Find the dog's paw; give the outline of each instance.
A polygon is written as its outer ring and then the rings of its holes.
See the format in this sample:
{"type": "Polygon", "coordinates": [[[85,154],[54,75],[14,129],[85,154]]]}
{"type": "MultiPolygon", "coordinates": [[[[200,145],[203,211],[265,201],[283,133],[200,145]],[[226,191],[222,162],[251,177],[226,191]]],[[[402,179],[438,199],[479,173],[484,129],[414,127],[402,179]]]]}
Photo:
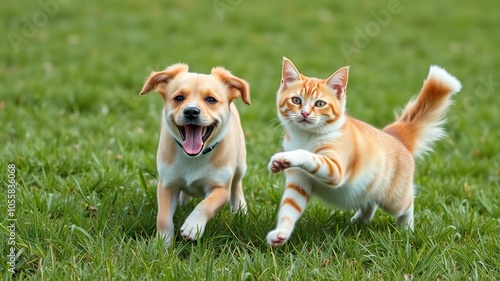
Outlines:
{"type": "Polygon", "coordinates": [[[290,237],[291,233],[289,230],[285,229],[277,229],[268,233],[266,239],[268,244],[272,247],[276,247],[281,246],[285,243],[287,242],[290,237]]]}
{"type": "Polygon", "coordinates": [[[157,234],[156,232],[157,239],[161,240],[165,245],[167,249],[169,246],[175,238],[174,225],[172,220],[159,216],[157,219],[157,234]]]}
{"type": "Polygon", "coordinates": [[[181,234],[184,239],[190,241],[194,241],[200,238],[201,238],[202,235],[204,231],[204,225],[186,223],[182,226],[181,230],[181,234]]]}
{"type": "Polygon", "coordinates": [[[187,240],[192,241],[196,240],[202,237],[207,222],[203,215],[199,214],[195,211],[194,210],[186,220],[180,229],[182,237],[187,240]]]}
{"type": "Polygon", "coordinates": [[[291,167],[291,161],[288,156],[287,153],[276,153],[271,159],[268,165],[268,169],[273,173],[277,173],[291,167]]]}
{"type": "Polygon", "coordinates": [[[157,234],[157,238],[162,240],[164,243],[166,248],[167,248],[171,245],[173,240],[175,236],[174,229],[172,228],[167,231],[159,232],[157,234]]]}
{"type": "Polygon", "coordinates": [[[244,198],[240,198],[242,199],[236,200],[233,202],[231,202],[231,210],[234,214],[235,213],[239,211],[240,211],[244,214],[247,214],[247,204],[245,199],[244,198]]]}

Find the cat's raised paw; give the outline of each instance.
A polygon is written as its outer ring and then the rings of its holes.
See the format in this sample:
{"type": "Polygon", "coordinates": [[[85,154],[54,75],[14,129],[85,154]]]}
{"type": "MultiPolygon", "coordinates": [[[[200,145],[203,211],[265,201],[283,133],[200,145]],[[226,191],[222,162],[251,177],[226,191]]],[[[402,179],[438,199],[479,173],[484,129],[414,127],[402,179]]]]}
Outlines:
{"type": "Polygon", "coordinates": [[[281,246],[289,240],[290,234],[291,234],[289,230],[282,230],[284,229],[278,230],[278,229],[272,231],[268,233],[266,239],[267,239],[267,243],[272,247],[276,247],[281,246]]]}
{"type": "Polygon", "coordinates": [[[269,170],[273,173],[277,173],[290,167],[291,166],[290,161],[281,153],[277,153],[279,154],[276,154],[272,157],[270,162],[268,166],[269,170]]]}

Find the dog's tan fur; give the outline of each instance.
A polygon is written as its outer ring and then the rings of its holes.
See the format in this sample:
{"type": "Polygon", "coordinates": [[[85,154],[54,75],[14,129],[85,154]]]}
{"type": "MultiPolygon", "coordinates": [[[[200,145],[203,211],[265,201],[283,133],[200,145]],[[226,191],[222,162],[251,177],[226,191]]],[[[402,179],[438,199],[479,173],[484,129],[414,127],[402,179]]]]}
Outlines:
{"type": "MultiPolygon", "coordinates": [[[[144,95],[154,89],[161,95],[164,101],[161,130],[157,158],[157,164],[159,176],[157,191],[158,208],[157,223],[158,234],[169,244],[174,236],[173,217],[178,203],[185,203],[193,196],[203,198],[188,217],[181,228],[181,235],[187,240],[196,240],[202,236],[206,224],[225,203],[229,201],[233,211],[240,209],[246,212],[246,203],[243,192],[242,179],[246,170],[246,152],[244,136],[237,109],[232,100],[241,97],[246,104],[250,104],[250,95],[248,83],[221,67],[212,68],[211,74],[200,74],[189,72],[187,64],[175,64],[162,71],[152,73],[146,81],[140,94],[144,95]],[[186,127],[203,127],[202,132],[206,132],[210,126],[213,130],[201,147],[194,145],[188,147],[182,144],[186,138],[190,139],[186,131],[196,132],[186,127]],[[194,120],[187,120],[186,108],[194,108],[198,110],[199,116],[194,120]],[[179,127],[184,128],[184,135],[179,127]]],[[[198,131],[197,136],[206,136],[198,131]]],[[[192,137],[197,133],[190,133],[192,137]]]]}

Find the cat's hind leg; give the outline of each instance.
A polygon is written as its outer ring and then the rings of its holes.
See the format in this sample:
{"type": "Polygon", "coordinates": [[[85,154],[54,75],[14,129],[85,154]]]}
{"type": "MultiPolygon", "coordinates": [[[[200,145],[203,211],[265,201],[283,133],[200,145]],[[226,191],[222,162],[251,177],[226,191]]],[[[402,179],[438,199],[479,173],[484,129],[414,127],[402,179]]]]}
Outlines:
{"type": "Polygon", "coordinates": [[[399,226],[409,229],[413,231],[414,227],[413,225],[414,215],[414,206],[413,202],[412,202],[410,207],[404,213],[400,215],[396,218],[396,225],[399,226]]]}
{"type": "Polygon", "coordinates": [[[370,223],[378,207],[379,206],[375,203],[370,203],[358,209],[354,216],[350,219],[351,223],[354,223],[359,220],[366,224],[370,223]]]}
{"type": "Polygon", "coordinates": [[[397,201],[401,202],[400,206],[400,211],[391,213],[396,217],[396,225],[403,228],[412,230],[413,232],[414,227],[413,222],[414,224],[414,196],[416,187],[413,183],[410,187],[405,189],[406,192],[402,193],[403,197],[397,201]]]}

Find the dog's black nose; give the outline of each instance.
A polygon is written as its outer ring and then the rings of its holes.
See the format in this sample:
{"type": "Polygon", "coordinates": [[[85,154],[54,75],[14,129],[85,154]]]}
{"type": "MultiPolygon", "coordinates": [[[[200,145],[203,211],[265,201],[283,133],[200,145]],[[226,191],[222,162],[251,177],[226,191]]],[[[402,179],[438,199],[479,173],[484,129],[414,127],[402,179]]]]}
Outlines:
{"type": "Polygon", "coordinates": [[[189,120],[193,120],[199,117],[200,111],[197,107],[186,107],[183,111],[184,117],[189,120]]]}

